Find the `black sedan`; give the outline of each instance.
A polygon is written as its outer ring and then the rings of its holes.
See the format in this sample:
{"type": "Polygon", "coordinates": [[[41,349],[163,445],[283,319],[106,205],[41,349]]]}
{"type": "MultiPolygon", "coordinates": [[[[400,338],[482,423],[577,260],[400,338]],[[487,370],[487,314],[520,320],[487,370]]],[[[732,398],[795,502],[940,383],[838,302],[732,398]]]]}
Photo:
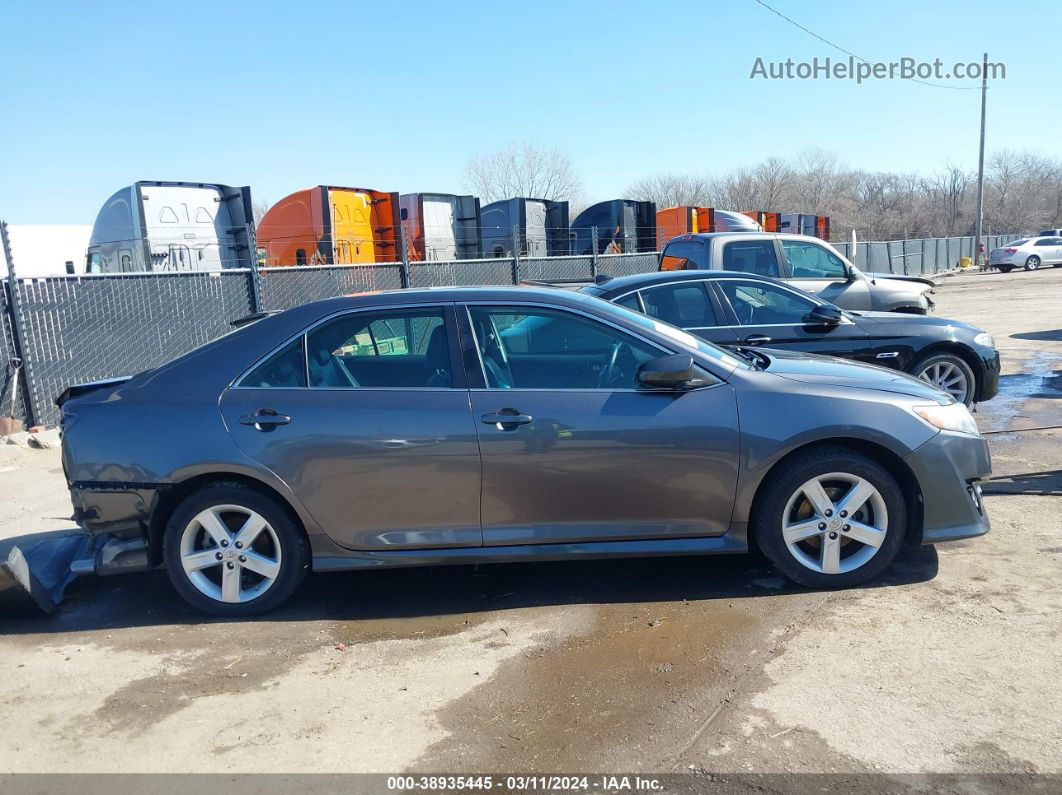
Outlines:
{"type": "Polygon", "coordinates": [[[967,323],[938,317],[867,311],[844,311],[794,287],[771,278],[740,272],[694,270],[651,273],[610,279],[602,278],[580,290],[670,323],[715,343],[731,347],[759,346],[842,357],[902,370],[935,385],[967,405],[993,398],[998,390],[1000,360],[991,335],[967,323]]]}

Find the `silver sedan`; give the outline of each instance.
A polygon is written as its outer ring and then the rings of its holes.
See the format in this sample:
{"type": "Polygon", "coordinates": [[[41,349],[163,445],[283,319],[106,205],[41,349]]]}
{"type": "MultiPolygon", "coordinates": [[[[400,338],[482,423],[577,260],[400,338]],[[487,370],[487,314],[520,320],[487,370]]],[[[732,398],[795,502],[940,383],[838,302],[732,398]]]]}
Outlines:
{"type": "Polygon", "coordinates": [[[1062,266],[1062,237],[1046,236],[1014,240],[997,249],[993,249],[989,254],[989,266],[1005,273],[1019,267],[1031,272],[1044,265],[1062,266]]]}

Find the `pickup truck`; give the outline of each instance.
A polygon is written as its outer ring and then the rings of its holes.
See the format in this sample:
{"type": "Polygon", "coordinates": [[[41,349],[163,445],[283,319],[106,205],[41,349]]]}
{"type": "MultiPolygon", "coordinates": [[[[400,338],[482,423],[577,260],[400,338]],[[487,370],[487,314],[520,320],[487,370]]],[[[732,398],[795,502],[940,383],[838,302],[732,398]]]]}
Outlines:
{"type": "Polygon", "coordinates": [[[931,297],[935,283],[922,277],[862,272],[827,242],[800,234],[741,232],[721,232],[683,235],[668,242],[661,255],[659,267],[661,271],[689,269],[741,271],[781,279],[844,309],[859,311],[888,311],[925,314],[934,307],[931,297]]]}

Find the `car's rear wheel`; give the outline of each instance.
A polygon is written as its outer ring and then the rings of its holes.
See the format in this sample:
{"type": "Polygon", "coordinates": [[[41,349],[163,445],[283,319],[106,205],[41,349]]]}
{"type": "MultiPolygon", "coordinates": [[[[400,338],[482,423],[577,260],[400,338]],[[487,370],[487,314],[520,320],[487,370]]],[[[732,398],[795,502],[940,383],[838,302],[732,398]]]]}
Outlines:
{"type": "Polygon", "coordinates": [[[268,495],[237,483],[221,483],[196,491],[183,500],[170,517],[163,541],[164,557],[170,579],[178,593],[193,606],[205,612],[223,616],[245,616],[259,614],[275,608],[291,595],[307,572],[309,554],[305,539],[289,509],[268,495]]]}
{"type": "Polygon", "coordinates": [[[972,369],[961,357],[948,353],[937,353],[921,358],[910,367],[909,372],[918,378],[939,388],[951,395],[955,400],[968,406],[972,405],[976,392],[976,378],[972,369]]]}
{"type": "Polygon", "coordinates": [[[1026,261],[1023,268],[1027,271],[1034,271],[1040,266],[1041,262],[1040,258],[1035,255],[1031,255],[1026,261]]]}
{"type": "Polygon", "coordinates": [[[894,477],[879,463],[860,453],[842,448],[823,448],[796,457],[764,485],[755,507],[752,530],[760,549],[781,573],[798,584],[818,588],[846,587],[863,583],[880,574],[893,560],[901,547],[906,529],[906,507],[903,494],[894,477]]]}

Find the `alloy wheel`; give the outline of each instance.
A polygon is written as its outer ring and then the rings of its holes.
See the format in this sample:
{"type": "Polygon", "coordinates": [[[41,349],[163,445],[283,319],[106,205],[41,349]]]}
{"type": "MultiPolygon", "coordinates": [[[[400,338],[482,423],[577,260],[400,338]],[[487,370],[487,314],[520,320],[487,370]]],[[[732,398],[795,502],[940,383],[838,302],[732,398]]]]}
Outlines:
{"type": "Polygon", "coordinates": [[[867,479],[850,473],[835,472],[814,477],[806,482],[790,497],[783,514],[783,539],[792,557],[807,569],[824,574],[843,574],[860,568],[873,557],[884,542],[888,531],[888,514],[883,497],[875,486],[867,479]]]}
{"type": "Polygon", "coordinates": [[[248,508],[237,505],[217,505],[201,511],[183,529],[180,544],[180,561],[189,582],[205,596],[223,603],[244,603],[259,597],[272,587],[281,571],[281,546],[276,532],[262,515],[248,508]]]}
{"type": "Polygon", "coordinates": [[[958,402],[965,403],[970,387],[967,375],[956,363],[945,361],[938,361],[929,364],[916,376],[920,379],[931,384],[951,395],[958,402]]]}

